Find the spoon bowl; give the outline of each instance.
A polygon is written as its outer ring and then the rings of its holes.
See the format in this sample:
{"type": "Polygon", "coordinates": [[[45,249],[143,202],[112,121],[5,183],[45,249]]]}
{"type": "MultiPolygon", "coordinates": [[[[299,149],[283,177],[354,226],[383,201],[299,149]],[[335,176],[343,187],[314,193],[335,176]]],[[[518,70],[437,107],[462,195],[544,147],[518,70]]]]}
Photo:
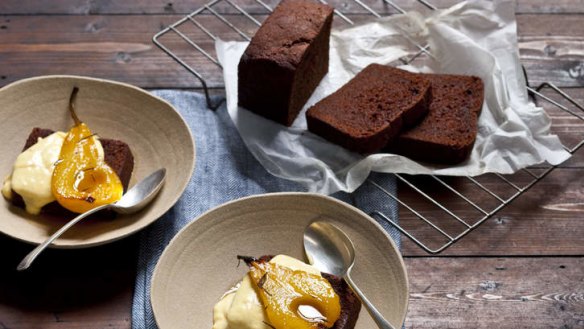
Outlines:
{"type": "Polygon", "coordinates": [[[166,176],[166,168],[161,168],[145,178],[124,194],[122,198],[117,202],[111,205],[111,209],[122,214],[129,214],[134,213],[140,210],[150,203],[158,193],[162,187],[166,176]]]}
{"type": "Polygon", "coordinates": [[[303,236],[305,252],[310,263],[321,271],[341,277],[345,276],[348,270],[353,266],[355,257],[353,242],[341,231],[335,226],[326,222],[314,222],[306,228],[303,236]]]}
{"type": "Polygon", "coordinates": [[[70,228],[86,217],[92,214],[105,209],[111,209],[116,212],[122,214],[132,214],[142,209],[153,200],[163,186],[166,175],[166,169],[162,168],[154,172],[141,181],[124,194],[119,201],[97,207],[79,215],[67,223],[28,254],[23,259],[17,267],[18,272],[28,269],[33,262],[43,250],[47,248],[50,244],[70,228]]]}
{"type": "Polygon", "coordinates": [[[327,222],[320,221],[316,221],[307,226],[304,232],[303,239],[305,252],[309,262],[312,265],[322,272],[328,273],[342,277],[357,295],[379,328],[384,329],[394,329],[395,327],[387,321],[352,280],[350,274],[355,262],[355,251],[353,243],[347,235],[340,229],[334,225],[327,222]]]}

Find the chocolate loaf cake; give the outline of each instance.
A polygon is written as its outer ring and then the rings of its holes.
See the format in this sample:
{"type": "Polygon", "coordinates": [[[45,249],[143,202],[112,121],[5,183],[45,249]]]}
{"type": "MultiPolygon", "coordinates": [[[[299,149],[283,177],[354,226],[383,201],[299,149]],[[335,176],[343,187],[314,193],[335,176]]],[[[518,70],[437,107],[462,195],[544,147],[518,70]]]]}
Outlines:
{"type": "MultiPolygon", "coordinates": [[[[134,158],[128,145],[122,141],[104,138],[100,138],[100,142],[104,151],[104,158],[106,162],[117,174],[121,181],[125,191],[127,190],[132,173],[134,164],[134,158]]],[[[22,151],[24,151],[33,145],[37,143],[38,138],[44,138],[55,132],[49,129],[33,128],[27,139],[22,151]]],[[[73,215],[73,213],[60,206],[55,200],[42,208],[42,212],[51,214],[68,215],[73,215]]],[[[21,196],[12,190],[12,196],[11,201],[15,206],[24,207],[24,202],[21,196]]]]}
{"type": "Polygon", "coordinates": [[[329,40],[334,8],[311,0],[283,0],[257,31],[244,53],[238,65],[238,102],[240,106],[283,125],[290,126],[320,81],[327,74],[329,59],[329,40]]]}
{"type": "Polygon", "coordinates": [[[340,298],[341,308],[341,314],[331,329],[353,329],[357,321],[361,307],[361,302],[345,281],[341,278],[332,274],[322,273],[322,275],[331,285],[340,298]]]}
{"type": "Polygon", "coordinates": [[[399,132],[416,124],[428,112],[428,105],[432,97],[430,80],[423,75],[410,72],[387,66],[376,64],[370,64],[345,85],[307,110],[306,114],[308,130],[334,143],[356,152],[363,153],[371,153],[379,151],[395,138],[399,132]]]}
{"type": "Polygon", "coordinates": [[[432,84],[433,99],[429,107],[429,113],[419,124],[399,135],[395,142],[389,148],[390,152],[406,156],[415,160],[453,165],[459,163],[467,159],[471,152],[475,141],[478,129],[478,120],[482,107],[484,95],[484,87],[481,79],[473,76],[432,74],[427,76],[432,84]]]}

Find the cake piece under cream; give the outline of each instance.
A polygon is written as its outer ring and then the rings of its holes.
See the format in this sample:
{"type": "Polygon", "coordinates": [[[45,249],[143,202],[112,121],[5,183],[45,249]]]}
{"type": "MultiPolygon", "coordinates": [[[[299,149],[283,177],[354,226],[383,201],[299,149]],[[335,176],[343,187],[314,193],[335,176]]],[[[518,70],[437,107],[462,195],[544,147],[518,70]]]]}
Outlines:
{"type": "MultiPolygon", "coordinates": [[[[51,181],[55,164],[58,160],[64,140],[66,136],[66,132],[55,132],[44,138],[39,138],[36,143],[24,151],[17,157],[13,167],[13,171],[5,180],[2,187],[2,194],[8,200],[12,200],[12,191],[21,196],[24,202],[26,211],[31,214],[35,215],[40,213],[42,207],[56,200],[51,189],[51,181]]],[[[98,156],[104,159],[104,152],[100,142],[98,142],[98,156]]],[[[91,138],[97,138],[97,135],[91,138]]]]}

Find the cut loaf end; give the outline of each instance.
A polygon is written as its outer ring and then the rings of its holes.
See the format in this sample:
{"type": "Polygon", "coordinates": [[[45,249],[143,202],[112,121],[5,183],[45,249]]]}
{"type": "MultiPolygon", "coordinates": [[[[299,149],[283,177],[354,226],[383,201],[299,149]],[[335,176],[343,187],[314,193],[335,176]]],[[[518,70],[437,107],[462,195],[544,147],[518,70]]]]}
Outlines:
{"type": "Polygon", "coordinates": [[[356,152],[363,153],[373,153],[379,151],[394,139],[402,130],[413,126],[426,115],[431,97],[431,81],[422,75],[379,64],[371,64],[338,90],[308,109],[306,115],[308,130],[334,143],[356,152]]]}

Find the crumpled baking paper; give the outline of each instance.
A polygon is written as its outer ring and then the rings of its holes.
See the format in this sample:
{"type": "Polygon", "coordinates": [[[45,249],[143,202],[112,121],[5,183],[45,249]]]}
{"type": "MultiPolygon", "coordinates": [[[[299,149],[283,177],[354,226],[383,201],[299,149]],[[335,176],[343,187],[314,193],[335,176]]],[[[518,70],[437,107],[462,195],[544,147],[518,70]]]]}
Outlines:
{"type": "Polygon", "coordinates": [[[288,128],[263,118],[237,106],[237,65],[248,43],[216,41],[216,50],[224,71],[228,112],[249,150],[271,174],[300,183],[312,192],[330,194],[340,190],[351,192],[361,185],[372,171],[391,173],[426,174],[461,176],[474,176],[490,172],[509,174],[525,167],[546,161],[556,165],[569,158],[559,139],[550,133],[550,120],[545,111],[529,101],[525,81],[519,59],[513,1],[507,0],[462,2],[446,10],[435,11],[428,16],[415,12],[372,20],[365,24],[332,30],[329,71],[292,125],[288,128]],[[416,162],[401,156],[390,154],[374,154],[366,156],[350,152],[307,131],[304,113],[308,107],[335,91],[370,63],[390,64],[402,57],[414,55],[419,49],[412,46],[414,42],[430,45],[431,58],[421,67],[407,66],[401,68],[413,71],[473,75],[481,77],[485,85],[485,100],[479,122],[479,132],[470,158],[458,166],[438,166],[416,162]]]}

